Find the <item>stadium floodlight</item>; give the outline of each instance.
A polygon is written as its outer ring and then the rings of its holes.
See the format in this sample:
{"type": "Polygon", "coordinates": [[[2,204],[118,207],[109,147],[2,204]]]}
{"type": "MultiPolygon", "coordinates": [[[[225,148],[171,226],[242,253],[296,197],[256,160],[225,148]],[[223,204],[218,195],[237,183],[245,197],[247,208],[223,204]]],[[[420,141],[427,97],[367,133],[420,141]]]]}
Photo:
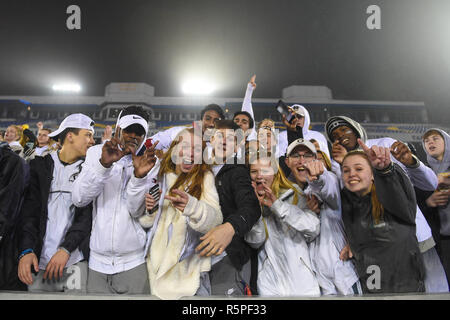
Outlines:
{"type": "Polygon", "coordinates": [[[58,84],[54,84],[51,88],[55,91],[62,92],[73,92],[77,93],[81,91],[81,87],[79,84],[73,83],[62,83],[58,84]]]}
{"type": "Polygon", "coordinates": [[[209,83],[209,82],[201,80],[190,80],[185,83],[182,87],[182,89],[185,94],[194,95],[207,95],[211,94],[214,90],[214,86],[209,83]]]}

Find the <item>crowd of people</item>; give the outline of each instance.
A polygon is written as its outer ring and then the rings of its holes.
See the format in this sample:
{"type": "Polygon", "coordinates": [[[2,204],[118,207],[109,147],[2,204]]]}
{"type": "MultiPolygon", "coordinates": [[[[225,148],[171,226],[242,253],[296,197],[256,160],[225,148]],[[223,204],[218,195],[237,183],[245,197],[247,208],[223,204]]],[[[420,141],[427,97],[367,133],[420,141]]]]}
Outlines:
{"type": "Polygon", "coordinates": [[[235,113],[232,119],[226,119],[222,108],[216,104],[207,105],[201,112],[201,119],[190,126],[176,126],[148,137],[149,114],[140,106],[127,106],[120,112],[115,126],[107,128],[100,143],[94,142],[94,120],[78,113],[67,116],[54,132],[39,123],[37,137],[25,126],[10,125],[0,139],[0,289],[40,292],[153,295],[162,299],[177,299],[188,296],[295,296],[356,295],[376,293],[449,292],[450,262],[450,135],[439,127],[428,130],[422,137],[426,164],[417,157],[414,146],[391,138],[369,139],[363,126],[349,117],[338,116],[327,119],[324,134],[310,129],[311,118],[307,109],[299,104],[289,106],[289,114],[282,117],[286,130],[279,133],[272,118],[255,123],[251,100],[256,84],[253,76],[248,84],[241,111],[235,113]]]}

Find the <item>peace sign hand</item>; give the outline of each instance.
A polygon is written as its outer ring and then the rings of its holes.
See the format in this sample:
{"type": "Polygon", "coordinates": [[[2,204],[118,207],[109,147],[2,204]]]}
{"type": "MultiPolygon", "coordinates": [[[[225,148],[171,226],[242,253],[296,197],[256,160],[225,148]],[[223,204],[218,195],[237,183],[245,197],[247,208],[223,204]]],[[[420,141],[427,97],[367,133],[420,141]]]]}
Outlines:
{"type": "Polygon", "coordinates": [[[172,202],[172,205],[177,209],[183,212],[189,200],[189,196],[186,192],[176,189],[170,191],[177,196],[174,197],[166,194],[164,198],[172,202]]]}
{"type": "Polygon", "coordinates": [[[145,150],[144,154],[140,156],[137,156],[132,153],[132,158],[134,169],[134,173],[135,177],[140,178],[141,178],[145,177],[148,173],[154,166],[157,161],[155,148],[159,141],[156,141],[152,146],[145,150]]]}
{"type": "Polygon", "coordinates": [[[365,153],[367,155],[372,166],[373,167],[378,170],[383,170],[387,168],[391,163],[390,153],[390,149],[381,146],[377,146],[375,145],[370,148],[366,145],[364,143],[361,139],[358,138],[358,142],[361,147],[365,153]]]}

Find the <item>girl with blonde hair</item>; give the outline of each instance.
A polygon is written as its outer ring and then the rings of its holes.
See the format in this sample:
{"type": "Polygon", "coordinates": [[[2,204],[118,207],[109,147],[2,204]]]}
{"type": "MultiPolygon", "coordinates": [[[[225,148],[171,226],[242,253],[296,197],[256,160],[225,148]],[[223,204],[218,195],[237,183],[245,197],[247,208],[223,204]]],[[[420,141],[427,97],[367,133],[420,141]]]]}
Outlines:
{"type": "Polygon", "coordinates": [[[205,147],[205,142],[199,137],[195,137],[193,129],[185,129],[178,134],[168,150],[147,176],[146,181],[141,181],[139,186],[130,180],[127,191],[128,197],[127,202],[130,212],[141,211],[140,223],[145,228],[150,228],[145,252],[148,272],[150,283],[151,293],[163,299],[178,299],[184,296],[203,295],[210,295],[208,272],[211,267],[211,256],[202,257],[195,252],[200,237],[214,227],[222,223],[222,215],[220,207],[218,194],[216,190],[214,176],[208,165],[201,161],[201,156],[205,147]],[[161,186],[161,196],[159,200],[146,192],[156,183],[161,186]],[[151,212],[157,208],[156,213],[151,212]],[[146,211],[143,210],[144,202],[146,211]]]}

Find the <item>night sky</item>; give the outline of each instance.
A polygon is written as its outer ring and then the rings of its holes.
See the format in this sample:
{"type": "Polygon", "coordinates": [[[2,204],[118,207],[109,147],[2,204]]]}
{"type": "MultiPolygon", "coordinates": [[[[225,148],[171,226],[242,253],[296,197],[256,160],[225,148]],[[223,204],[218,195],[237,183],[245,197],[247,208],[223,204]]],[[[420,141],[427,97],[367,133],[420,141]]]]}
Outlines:
{"type": "Polygon", "coordinates": [[[51,95],[51,84],[61,81],[74,81],[80,83],[83,89],[80,95],[104,95],[105,86],[112,82],[145,82],[155,87],[155,96],[182,96],[181,83],[192,76],[201,76],[208,79],[217,86],[214,97],[242,97],[249,77],[256,73],[258,87],[254,94],[254,98],[279,98],[283,88],[292,85],[323,85],[332,89],[334,99],[366,100],[424,101],[429,110],[432,122],[450,122],[450,0],[371,0],[226,0],[187,0],[69,1],[62,0],[46,1],[0,0],[0,95],[51,95]],[[68,30],[66,26],[66,7],[76,3],[81,9],[81,30],[68,30]],[[366,13],[367,6],[377,4],[381,10],[381,30],[368,30],[365,23],[370,14],[366,13]]]}

